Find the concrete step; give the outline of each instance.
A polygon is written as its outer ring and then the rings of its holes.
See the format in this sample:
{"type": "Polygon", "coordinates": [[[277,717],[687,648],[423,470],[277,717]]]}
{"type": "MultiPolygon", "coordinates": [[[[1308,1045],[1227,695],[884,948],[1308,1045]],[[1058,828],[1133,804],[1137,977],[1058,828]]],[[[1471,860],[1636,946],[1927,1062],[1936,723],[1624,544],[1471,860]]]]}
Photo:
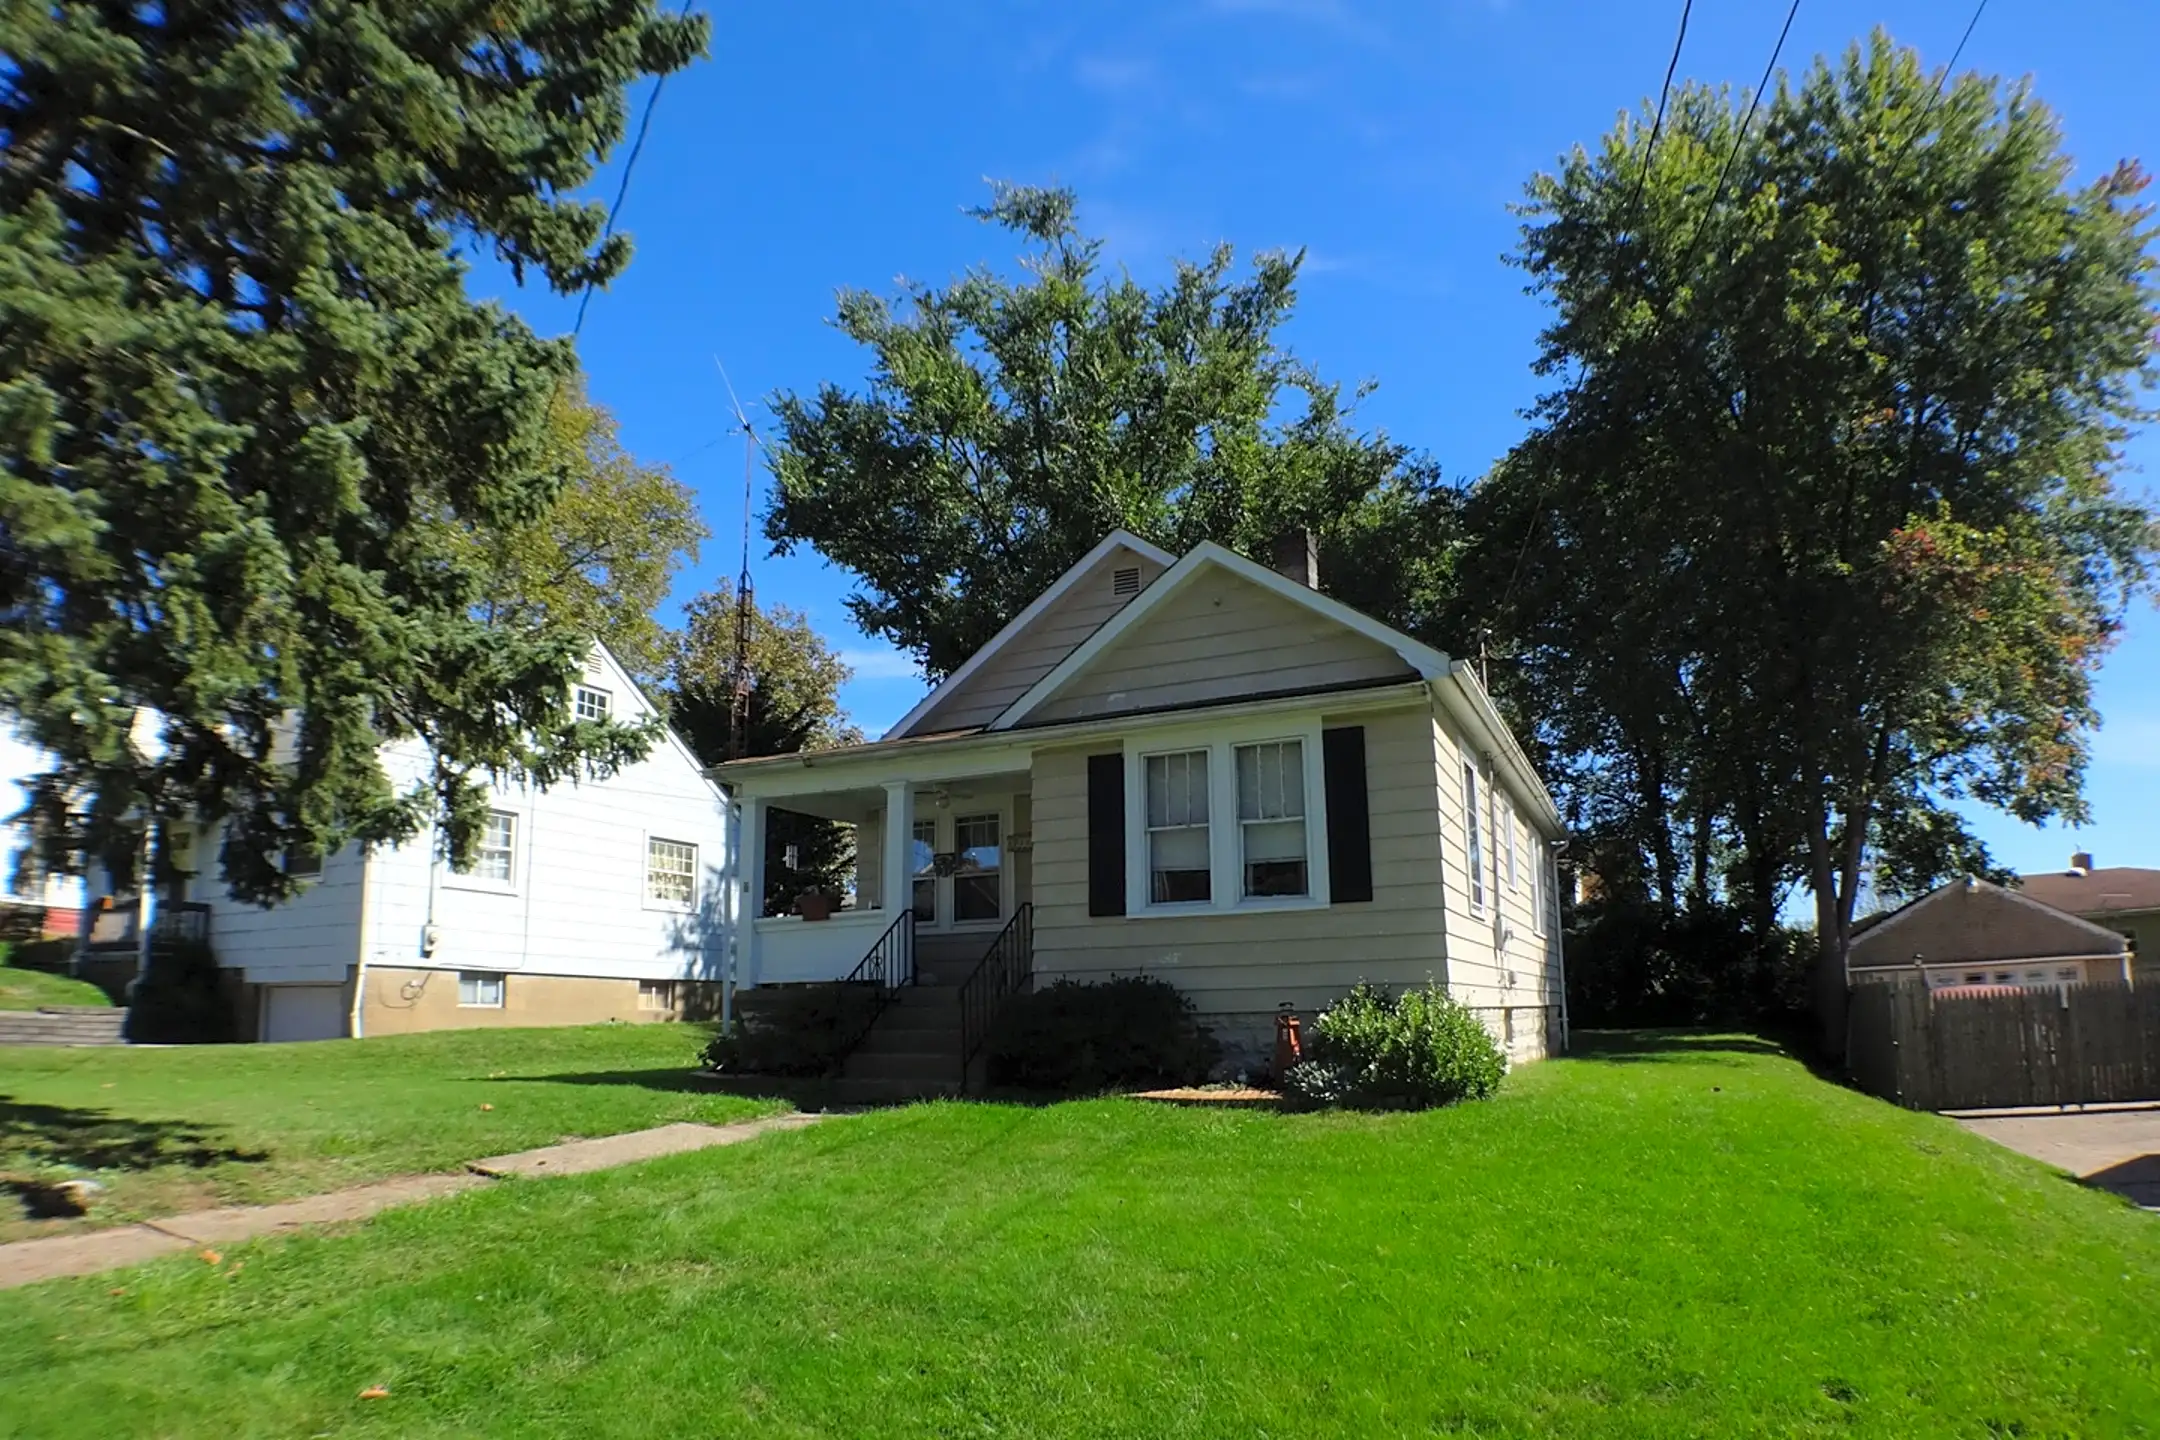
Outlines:
{"type": "Polygon", "coordinates": [[[958,1052],[859,1051],[846,1060],[839,1078],[843,1080],[875,1080],[899,1082],[950,1082],[956,1090],[960,1068],[958,1052]]]}
{"type": "Polygon", "coordinates": [[[823,1093],[824,1103],[835,1108],[845,1108],[901,1104],[916,1100],[958,1096],[961,1088],[955,1075],[941,1080],[918,1080],[844,1077],[827,1083],[823,1093]]]}

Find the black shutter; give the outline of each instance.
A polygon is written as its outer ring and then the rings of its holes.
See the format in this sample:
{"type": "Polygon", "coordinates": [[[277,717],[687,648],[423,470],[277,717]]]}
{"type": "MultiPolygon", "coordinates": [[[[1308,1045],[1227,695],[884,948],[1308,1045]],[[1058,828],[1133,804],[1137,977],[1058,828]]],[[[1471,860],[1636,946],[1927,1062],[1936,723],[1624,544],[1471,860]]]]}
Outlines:
{"type": "Polygon", "coordinates": [[[1088,756],[1087,824],[1088,906],[1090,916],[1123,916],[1126,912],[1125,830],[1125,787],[1123,754],[1113,753],[1088,756]]]}
{"type": "Polygon", "coordinates": [[[1373,887],[1364,727],[1350,726],[1323,730],[1322,741],[1331,901],[1335,903],[1372,901],[1373,887]]]}

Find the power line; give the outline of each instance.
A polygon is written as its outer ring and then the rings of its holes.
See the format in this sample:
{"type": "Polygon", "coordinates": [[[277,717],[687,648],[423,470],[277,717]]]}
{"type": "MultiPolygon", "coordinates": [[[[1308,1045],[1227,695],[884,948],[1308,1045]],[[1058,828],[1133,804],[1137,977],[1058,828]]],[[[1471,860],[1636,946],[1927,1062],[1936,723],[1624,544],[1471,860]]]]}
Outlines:
{"type": "MultiPolygon", "coordinates": [[[[631,149],[628,153],[616,195],[606,216],[600,238],[601,245],[611,237],[627,197],[633,173],[649,133],[655,107],[668,76],[665,70],[655,76],[653,87],[648,94],[631,149]]],[[[594,282],[589,278],[581,296],[572,332],[573,339],[580,336],[594,288],[594,282]]],[[[678,19],[688,16],[692,0],[685,0],[678,12],[678,19]]]]}
{"type": "Polygon", "coordinates": [[[1678,32],[1661,89],[1652,129],[1646,148],[1643,163],[1627,214],[1631,217],[1637,213],[1661,131],[1672,82],[1681,56],[1692,7],[1692,0],[1684,0],[1683,9],[1678,32]]]}
{"type": "Polygon", "coordinates": [[[1721,199],[1733,165],[1750,132],[1752,121],[1775,68],[1799,8],[1800,0],[1792,0],[1785,22],[1721,168],[1708,205],[1690,235],[1689,244],[1677,273],[1683,279],[1702,234],[1707,228],[1721,199]]]}

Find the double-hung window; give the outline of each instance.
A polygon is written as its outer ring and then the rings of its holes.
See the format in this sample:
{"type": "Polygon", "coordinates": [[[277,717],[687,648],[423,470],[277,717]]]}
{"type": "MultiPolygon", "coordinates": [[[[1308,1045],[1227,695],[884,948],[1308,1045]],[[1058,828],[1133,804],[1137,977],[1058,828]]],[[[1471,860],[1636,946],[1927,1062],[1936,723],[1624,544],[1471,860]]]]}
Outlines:
{"type": "Polygon", "coordinates": [[[1513,895],[1519,888],[1518,861],[1518,819],[1512,803],[1503,805],[1505,817],[1506,863],[1506,893],[1513,895]]]}
{"type": "Polygon", "coordinates": [[[470,864],[454,873],[463,888],[510,890],[516,885],[516,854],[518,838],[518,817],[514,812],[490,811],[485,818],[470,864]]]}
{"type": "Polygon", "coordinates": [[[1482,912],[1485,904],[1485,888],[1483,851],[1479,809],[1478,778],[1474,764],[1466,762],[1463,767],[1463,808],[1466,819],[1467,871],[1469,882],[1469,902],[1473,912],[1482,912]]]}
{"type": "Polygon", "coordinates": [[[1213,897],[1208,750],[1198,749],[1146,756],[1144,760],[1147,860],[1150,904],[1209,903],[1213,897]]]}
{"type": "Polygon", "coordinates": [[[997,812],[978,815],[956,815],[953,822],[956,863],[953,879],[953,917],[956,922],[997,920],[1002,910],[1001,823],[997,812]]]}
{"type": "Polygon", "coordinates": [[[914,821],[911,835],[912,909],[916,923],[928,925],[935,922],[937,882],[936,867],[936,820],[928,819],[914,821]]]}
{"type": "Polygon", "coordinates": [[[654,837],[648,839],[646,878],[646,895],[648,901],[658,905],[687,908],[694,904],[697,887],[697,867],[698,847],[692,844],[654,837]]]}
{"type": "Polygon", "coordinates": [[[1235,752],[1241,868],[1241,896],[1248,898],[1309,896],[1303,742],[1293,739],[1237,746],[1235,752]]]}

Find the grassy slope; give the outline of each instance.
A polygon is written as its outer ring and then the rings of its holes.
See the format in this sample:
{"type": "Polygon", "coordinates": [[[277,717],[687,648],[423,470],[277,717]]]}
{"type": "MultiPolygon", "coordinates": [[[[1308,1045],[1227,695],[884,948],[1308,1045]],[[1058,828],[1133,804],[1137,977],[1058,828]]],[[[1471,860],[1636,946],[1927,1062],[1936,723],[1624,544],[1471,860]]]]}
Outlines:
{"type": "Polygon", "coordinates": [[[0,1010],[32,1010],[49,1005],[110,1007],[111,1001],[104,991],[86,981],[40,971],[16,968],[0,957],[0,1010]]]}
{"type": "Polygon", "coordinates": [[[454,1168],[468,1160],[577,1135],[609,1134],[682,1119],[726,1120],[770,1107],[685,1087],[706,1029],[683,1025],[618,1025],[546,1030],[467,1031],[316,1044],[126,1049],[0,1047],[0,1174],[40,1179],[90,1173],[110,1187],[88,1223],[0,1219],[0,1241],[208,1205],[288,1198],[395,1174],[454,1168]]]}
{"type": "Polygon", "coordinates": [[[578,1179],[518,1183],[383,1217],[358,1233],[249,1246],[243,1271],[177,1258],[131,1273],[0,1295],[0,1434],[77,1435],[1045,1436],[2130,1434],[2160,1416],[2160,1222],[1929,1117],[1906,1114],[1818,1081],[1781,1056],[1681,1040],[1523,1071],[1495,1102],[1420,1116],[1308,1116],[1170,1109],[1112,1100],[1037,1109],[946,1104],[829,1122],[801,1133],[578,1179]]]}

